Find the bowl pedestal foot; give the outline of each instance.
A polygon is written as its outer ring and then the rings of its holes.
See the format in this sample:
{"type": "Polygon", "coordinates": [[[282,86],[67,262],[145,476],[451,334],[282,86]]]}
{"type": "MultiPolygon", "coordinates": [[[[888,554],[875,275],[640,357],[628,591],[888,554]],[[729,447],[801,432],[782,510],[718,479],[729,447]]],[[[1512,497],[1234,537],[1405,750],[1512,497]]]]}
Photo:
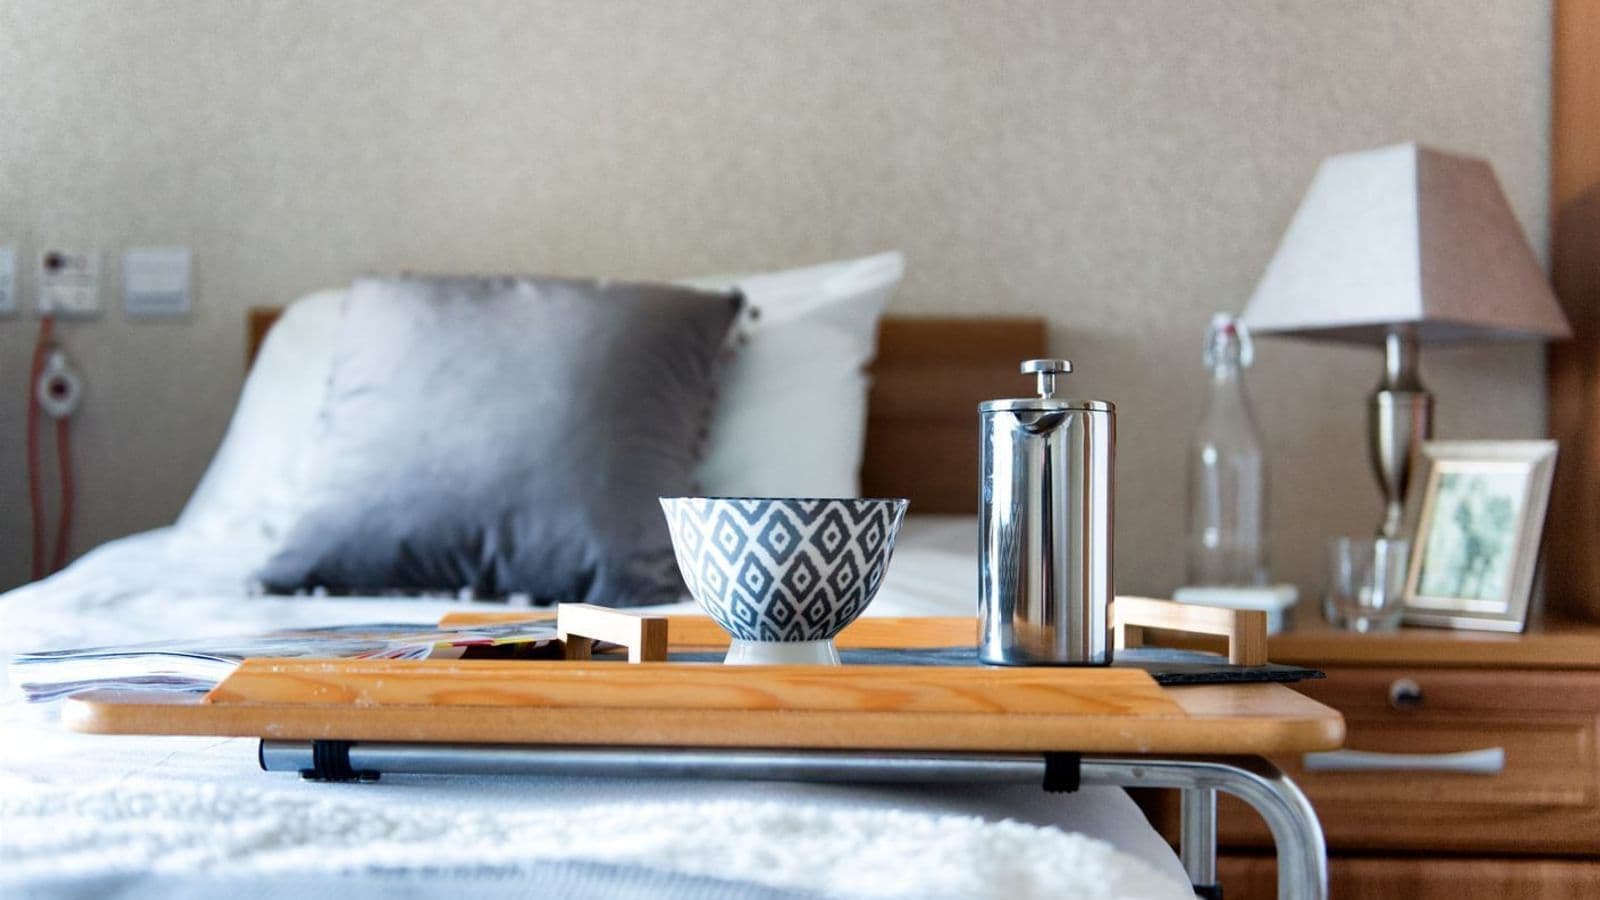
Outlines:
{"type": "Polygon", "coordinates": [[[832,639],[798,642],[756,641],[733,639],[724,661],[728,665],[840,665],[840,658],[832,639]]]}

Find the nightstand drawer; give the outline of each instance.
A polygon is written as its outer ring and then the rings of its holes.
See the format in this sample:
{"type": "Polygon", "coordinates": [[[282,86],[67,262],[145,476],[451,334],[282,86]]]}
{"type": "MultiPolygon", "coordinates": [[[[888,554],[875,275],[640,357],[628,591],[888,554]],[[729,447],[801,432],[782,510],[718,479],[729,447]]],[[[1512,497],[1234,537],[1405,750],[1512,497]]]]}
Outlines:
{"type": "Polygon", "coordinates": [[[1362,754],[1316,754],[1317,759],[1279,760],[1313,800],[1362,802],[1382,796],[1388,803],[1425,803],[1468,806],[1585,807],[1595,803],[1588,765],[1593,734],[1589,723],[1530,723],[1518,720],[1488,719],[1472,723],[1430,722],[1393,723],[1349,717],[1345,747],[1362,754]]]}
{"type": "MultiPolygon", "coordinates": [[[[1350,856],[1334,855],[1329,862],[1330,896],[1335,900],[1468,900],[1487,897],[1496,900],[1578,900],[1600,896],[1600,862],[1588,860],[1494,857],[1490,858],[1350,856]]],[[[1274,858],[1266,854],[1226,855],[1219,860],[1219,876],[1227,900],[1269,900],[1276,897],[1274,858]]]]}
{"type": "MultiPolygon", "coordinates": [[[[1304,758],[1276,760],[1312,799],[1332,848],[1485,849],[1591,853],[1600,849],[1600,787],[1596,780],[1596,718],[1600,711],[1600,673],[1520,670],[1342,668],[1329,670],[1327,681],[1301,683],[1297,689],[1344,712],[1347,724],[1346,753],[1318,757],[1310,771],[1304,758]]],[[[1220,828],[1225,843],[1258,844],[1266,838],[1259,821],[1240,806],[1228,805],[1220,828]]]]}

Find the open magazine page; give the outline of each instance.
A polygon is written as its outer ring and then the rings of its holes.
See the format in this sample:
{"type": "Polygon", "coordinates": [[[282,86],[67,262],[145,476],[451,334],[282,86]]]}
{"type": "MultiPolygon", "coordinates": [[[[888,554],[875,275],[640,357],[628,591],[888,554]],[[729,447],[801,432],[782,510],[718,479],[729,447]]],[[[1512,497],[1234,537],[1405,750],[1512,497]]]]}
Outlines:
{"type": "Polygon", "coordinates": [[[201,692],[211,689],[247,658],[425,659],[458,657],[464,654],[519,655],[535,651],[557,640],[555,619],[453,628],[413,624],[383,624],[287,629],[255,635],[23,653],[13,658],[7,674],[30,702],[46,702],[91,689],[124,689],[201,692]]]}

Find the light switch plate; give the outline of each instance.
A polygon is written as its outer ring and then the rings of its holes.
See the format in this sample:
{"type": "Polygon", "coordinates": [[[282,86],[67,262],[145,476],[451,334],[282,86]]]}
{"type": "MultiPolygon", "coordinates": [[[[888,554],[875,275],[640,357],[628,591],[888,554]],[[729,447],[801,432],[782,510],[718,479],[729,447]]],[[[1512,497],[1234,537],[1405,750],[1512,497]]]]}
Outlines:
{"type": "Polygon", "coordinates": [[[98,253],[57,249],[48,249],[39,253],[37,280],[37,310],[40,315],[77,318],[90,318],[99,315],[101,309],[100,288],[100,259],[98,253]]]}
{"type": "Polygon", "coordinates": [[[132,248],[125,252],[122,267],[124,312],[130,318],[139,319],[183,317],[191,311],[191,252],[183,247],[132,248]]]}
{"type": "Polygon", "coordinates": [[[14,245],[0,246],[0,315],[8,316],[17,313],[16,263],[16,249],[14,245]]]}

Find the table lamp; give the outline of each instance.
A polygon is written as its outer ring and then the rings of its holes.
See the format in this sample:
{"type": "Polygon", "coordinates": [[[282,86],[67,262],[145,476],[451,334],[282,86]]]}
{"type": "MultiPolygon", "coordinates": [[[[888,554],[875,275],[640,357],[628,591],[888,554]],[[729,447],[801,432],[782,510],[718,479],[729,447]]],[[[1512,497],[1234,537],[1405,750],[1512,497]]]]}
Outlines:
{"type": "Polygon", "coordinates": [[[1379,535],[1401,535],[1405,495],[1420,442],[1431,437],[1432,397],[1418,378],[1419,343],[1564,338],[1572,333],[1544,273],[1488,163],[1410,143],[1325,158],[1242,316],[1254,333],[1383,345],[1384,373],[1369,400],[1370,457],[1386,504],[1379,535]]]}

